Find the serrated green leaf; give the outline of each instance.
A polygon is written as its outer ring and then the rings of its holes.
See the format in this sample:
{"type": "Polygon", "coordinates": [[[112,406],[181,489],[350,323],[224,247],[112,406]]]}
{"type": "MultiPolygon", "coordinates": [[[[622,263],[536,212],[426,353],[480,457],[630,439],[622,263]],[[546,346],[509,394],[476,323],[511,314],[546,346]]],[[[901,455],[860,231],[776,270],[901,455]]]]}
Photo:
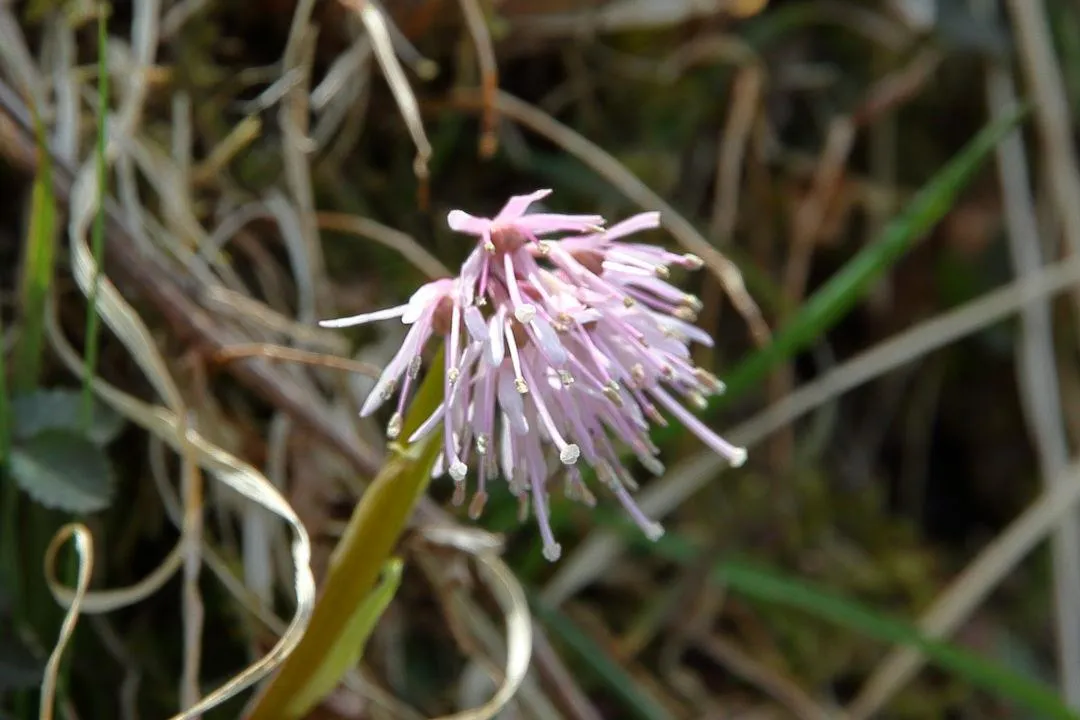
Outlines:
{"type": "Polygon", "coordinates": [[[12,448],[10,460],[10,473],[19,486],[39,503],[45,506],[73,513],[91,513],[105,508],[111,500],[112,488],[111,469],[107,458],[101,448],[79,433],[70,430],[54,428],[45,430],[12,448]]]}
{"type": "MultiPolygon", "coordinates": [[[[62,390],[42,390],[14,397],[11,404],[13,419],[13,436],[16,442],[25,441],[47,430],[65,430],[82,434],[82,398],[78,391],[62,390]]],[[[93,420],[86,435],[94,443],[103,446],[115,439],[124,428],[124,418],[101,403],[94,403],[93,420]]]]}

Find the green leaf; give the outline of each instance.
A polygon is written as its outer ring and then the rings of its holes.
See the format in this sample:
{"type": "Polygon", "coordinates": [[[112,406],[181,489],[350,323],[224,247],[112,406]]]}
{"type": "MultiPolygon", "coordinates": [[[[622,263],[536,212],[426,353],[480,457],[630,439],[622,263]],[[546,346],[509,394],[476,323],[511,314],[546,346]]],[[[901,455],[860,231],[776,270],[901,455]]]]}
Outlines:
{"type": "Polygon", "coordinates": [[[825,620],[888,643],[908,645],[917,649],[936,665],[960,676],[994,696],[1010,699],[1027,707],[1043,717],[1075,720],[1078,716],[1067,707],[1052,688],[1000,666],[962,648],[926,637],[908,623],[882,615],[857,603],[817,589],[801,581],[792,580],[750,565],[729,562],[719,566],[715,578],[730,588],[763,601],[803,611],[825,620]]]}
{"type": "MultiPolygon", "coordinates": [[[[42,390],[14,397],[11,403],[13,422],[12,434],[16,442],[24,441],[46,430],[61,429],[82,433],[82,398],[78,391],[57,389],[53,390],[42,390]]],[[[124,428],[125,419],[110,408],[96,401],[93,406],[93,418],[86,435],[94,443],[103,446],[114,440],[124,428]]]]}
{"type": "MultiPolygon", "coordinates": [[[[322,680],[319,674],[322,659],[327,655],[347,652],[340,645],[363,604],[367,601],[409,518],[418,499],[426,489],[436,459],[442,448],[437,432],[409,447],[393,446],[385,466],[368,486],[353,513],[343,536],[335,549],[323,587],[305,635],[258,698],[247,720],[296,720],[303,715],[296,712],[297,698],[308,698],[316,694],[322,680]]],[[[442,354],[440,350],[411,405],[400,436],[408,438],[442,401],[442,354]]]]}
{"type": "Polygon", "coordinates": [[[88,513],[104,509],[111,501],[112,486],[111,469],[107,458],[101,448],[79,433],[57,428],[44,431],[12,447],[9,470],[14,479],[25,492],[44,506],[75,513],[88,513]]]}
{"type": "Polygon", "coordinates": [[[319,660],[310,680],[298,693],[291,698],[284,712],[291,717],[304,717],[334,689],[348,670],[356,666],[362,656],[365,645],[377,622],[388,606],[400,586],[403,570],[403,562],[397,557],[387,562],[383,570],[383,577],[379,584],[357,608],[336,641],[319,660]]]}
{"type": "Polygon", "coordinates": [[[34,122],[38,154],[41,160],[33,183],[30,221],[27,234],[22,277],[22,325],[15,363],[14,388],[27,392],[36,386],[40,378],[44,344],[46,303],[52,284],[56,250],[56,204],[53,190],[52,167],[44,126],[35,111],[34,122]]]}

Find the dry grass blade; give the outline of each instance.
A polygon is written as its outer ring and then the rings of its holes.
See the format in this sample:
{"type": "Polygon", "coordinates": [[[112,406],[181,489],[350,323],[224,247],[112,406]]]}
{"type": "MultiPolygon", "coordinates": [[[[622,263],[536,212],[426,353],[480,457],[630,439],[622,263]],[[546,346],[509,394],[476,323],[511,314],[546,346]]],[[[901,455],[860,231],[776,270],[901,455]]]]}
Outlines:
{"type": "MultiPolygon", "coordinates": [[[[108,590],[87,591],[81,596],[80,607],[83,614],[91,615],[108,613],[133,605],[146,599],[158,591],[183,566],[184,556],[184,544],[182,539],[156,568],[138,582],[127,587],[108,590]]],[[[67,587],[57,577],[51,567],[44,577],[53,597],[63,608],[71,608],[79,598],[78,590],[67,587]]]]}
{"type": "MultiPolygon", "coordinates": [[[[1016,27],[1018,60],[1026,72],[1034,95],[1034,113],[1044,145],[1044,160],[1048,173],[1050,193],[1068,252],[1074,257],[1080,256],[1080,169],[1077,163],[1069,103],[1061,70],[1056,59],[1044,3],[1039,0],[1010,0],[1007,4],[1016,27]]],[[[1054,572],[1059,678],[1064,693],[1072,709],[1080,708],[1080,615],[1075,610],[1080,604],[1080,516],[1065,517],[1054,543],[1054,572]]],[[[1064,461],[1059,450],[1052,466],[1044,467],[1049,481],[1062,477],[1054,468],[1064,461]]],[[[1080,294],[1073,294],[1077,315],[1075,319],[1080,324],[1080,294]]],[[[1035,244],[1037,235],[1016,240],[1035,244]]],[[[1056,432],[1062,432],[1060,417],[1056,432]]],[[[1031,372],[1043,372],[1032,367],[1031,372]]]]}
{"type": "Polygon", "coordinates": [[[481,157],[491,157],[497,150],[497,131],[498,117],[495,105],[495,96],[498,89],[498,70],[491,38],[483,12],[477,0],[459,0],[467,28],[473,40],[481,75],[481,91],[484,102],[481,124],[481,134],[479,147],[481,157]]]}
{"type": "MultiPolygon", "coordinates": [[[[746,321],[756,343],[763,345],[769,341],[770,333],[758,306],[746,290],[741,274],[736,266],[701,235],[693,225],[610,154],[540,109],[501,90],[496,97],[496,106],[501,113],[553,142],[591,168],[628,198],[647,210],[660,210],[663,224],[686,250],[700,256],[710,270],[714,273],[736,308],[746,321]]],[[[483,108],[482,100],[473,92],[461,92],[455,95],[458,102],[469,108],[483,108]]]]}
{"type": "Polygon", "coordinates": [[[336,369],[375,378],[381,374],[382,370],[371,364],[330,355],[263,343],[248,343],[225,347],[216,353],[212,359],[216,362],[224,363],[241,358],[258,357],[336,369]]]}
{"type": "Polygon", "coordinates": [[[718,143],[717,170],[713,202],[713,213],[710,225],[710,232],[720,246],[724,247],[731,239],[737,219],[743,165],[747,143],[759,111],[764,91],[766,72],[758,62],[751,62],[737,73],[732,85],[733,101],[718,143]]]}
{"type": "MultiPolygon", "coordinates": [[[[296,536],[292,545],[298,610],[288,631],[270,653],[210,695],[190,707],[178,717],[196,717],[265,677],[297,643],[309,618],[314,601],[314,583],[310,570],[310,543],[305,530],[293,511],[268,481],[252,468],[207,442],[187,425],[187,412],[180,393],[167,368],[153,337],[138,316],[109,281],[99,272],[86,241],[87,230],[102,195],[92,164],[88,163],[76,177],[71,194],[71,217],[69,225],[73,272],[80,289],[89,296],[93,284],[97,285],[99,313],[133,355],[169,407],[153,409],[99,382],[94,382],[95,391],[121,413],[163,439],[185,458],[193,453],[198,457],[199,465],[211,471],[219,480],[283,518],[292,525],[296,536]]],[[[190,521],[196,509],[190,495],[186,498],[182,533],[185,541],[195,530],[190,521]]],[[[54,346],[69,363],[74,359],[54,322],[51,331],[54,346]]],[[[133,118],[134,114],[121,112],[121,118],[133,118]]],[[[81,372],[77,363],[70,366],[75,373],[81,372]]],[[[193,655],[189,638],[188,657],[193,655]]],[[[190,592],[186,603],[192,608],[190,592]]]]}
{"type": "Polygon", "coordinates": [[[64,650],[74,632],[80,612],[82,601],[87,592],[93,571],[93,543],[89,530],[81,523],[71,523],[60,528],[49,543],[44,560],[45,575],[49,577],[55,575],[56,556],[59,550],[70,538],[74,537],[76,551],[79,558],[76,591],[62,623],[58,639],[51,652],[44,673],[41,685],[39,716],[40,720],[52,720],[57,678],[64,650]]]}
{"type": "Polygon", "coordinates": [[[407,234],[364,217],[342,213],[321,212],[316,216],[320,229],[353,234],[373,241],[398,252],[418,269],[432,279],[452,276],[447,267],[413,238],[407,234]]]}
{"type": "Polygon", "coordinates": [[[0,9],[0,58],[10,75],[16,78],[20,87],[32,100],[39,114],[47,114],[46,93],[42,90],[49,85],[44,81],[27,45],[17,17],[6,2],[0,9]]]}
{"type": "Polygon", "coordinates": [[[208,288],[204,296],[204,302],[209,308],[226,316],[258,329],[264,329],[298,343],[330,353],[344,354],[349,351],[349,345],[339,334],[335,335],[318,327],[303,323],[276,311],[267,305],[244,294],[218,286],[208,288]]]}
{"type": "MultiPolygon", "coordinates": [[[[209,442],[186,424],[184,419],[166,408],[147,404],[95,378],[91,383],[95,394],[120,414],[161,439],[179,453],[189,450],[194,455],[198,465],[230,488],[282,518],[290,525],[295,537],[291,544],[297,607],[294,616],[282,636],[271,651],[186,711],[175,716],[177,720],[192,720],[255,684],[270,674],[289,655],[301,638],[314,608],[315,586],[310,567],[311,545],[305,528],[290,506],[267,479],[251,466],[209,442]]],[[[81,360],[63,337],[54,317],[48,326],[50,339],[61,360],[76,374],[82,371],[81,360]]]]}
{"type": "Polygon", "coordinates": [[[526,678],[532,651],[532,620],[524,590],[514,574],[498,556],[500,544],[493,536],[481,532],[449,527],[429,527],[421,532],[428,542],[455,547],[474,556],[479,564],[482,576],[487,582],[505,617],[507,652],[503,680],[493,697],[481,707],[441,717],[436,720],[489,720],[499,714],[516,693],[526,678]]]}
{"type": "Polygon", "coordinates": [[[230,162],[246,148],[250,146],[262,134],[262,124],[260,119],[254,116],[250,116],[243,119],[232,128],[223,140],[214,147],[206,158],[191,169],[191,183],[198,186],[209,184],[227,167],[230,162]]]}
{"type": "Polygon", "coordinates": [[[184,508],[182,528],[183,574],[182,606],[183,626],[183,666],[180,681],[181,710],[186,710],[198,704],[199,696],[199,672],[202,654],[202,634],[204,626],[205,610],[199,589],[199,577],[202,567],[203,523],[203,479],[194,456],[193,448],[187,440],[190,428],[194,428],[193,413],[185,417],[181,435],[184,440],[181,451],[182,460],[181,481],[184,508]]]}
{"type": "Polygon", "coordinates": [[[289,204],[280,192],[272,192],[265,203],[277,219],[294,267],[293,276],[298,285],[299,304],[298,317],[303,322],[314,322],[316,315],[332,312],[323,251],[314,217],[315,209],[314,191],[308,159],[315,146],[309,135],[310,101],[310,82],[315,54],[317,33],[309,18],[315,4],[313,0],[301,0],[296,6],[282,63],[284,75],[295,75],[299,81],[292,84],[282,100],[278,113],[279,123],[282,133],[281,152],[284,162],[285,180],[294,204],[289,204]]]}
{"type": "Polygon", "coordinates": [[[568,35],[579,36],[584,33],[619,32],[638,30],[655,30],[676,25],[723,12],[741,16],[750,16],[760,11],[766,4],[765,0],[615,0],[578,11],[550,12],[538,17],[529,16],[528,20],[522,23],[522,29],[532,33],[549,35],[568,35]]]}
{"type": "Polygon", "coordinates": [[[817,703],[800,687],[791,680],[767,665],[756,660],[734,642],[718,635],[704,636],[695,643],[702,652],[747,682],[759,688],[788,710],[795,717],[805,720],[830,720],[834,715],[817,703]]]}
{"type": "Polygon", "coordinates": [[[417,153],[414,163],[414,171],[423,185],[429,175],[428,164],[432,154],[432,148],[424,130],[417,102],[396,55],[386,20],[373,3],[365,0],[339,0],[342,5],[358,14],[371,39],[377,60],[401,113],[402,117],[417,149],[417,153]]]}
{"type": "MultiPolygon", "coordinates": [[[[1062,395],[1057,373],[1053,323],[1050,302],[1043,300],[1025,308],[1022,313],[1022,332],[1016,349],[1018,383],[1027,421],[1034,439],[1044,484],[1061,477],[1069,461],[1069,450],[1061,403],[1062,395]]],[[[1023,135],[1016,131],[1002,141],[997,152],[1010,254],[1018,277],[1028,275],[1044,265],[1037,214],[1030,190],[1030,179],[1023,135]]],[[[1080,619],[1074,610],[1080,587],[1080,568],[1073,565],[1080,555],[1080,524],[1075,513],[1061,522],[1053,541],[1055,606],[1059,638],[1058,643],[1063,659],[1063,669],[1071,666],[1072,658],[1080,647],[1068,637],[1080,637],[1080,619]]],[[[992,116],[999,117],[1017,102],[1015,86],[1010,68],[994,62],[987,67],[987,102],[992,116]]],[[[972,0],[975,15],[992,18],[996,2],[972,0]]]]}

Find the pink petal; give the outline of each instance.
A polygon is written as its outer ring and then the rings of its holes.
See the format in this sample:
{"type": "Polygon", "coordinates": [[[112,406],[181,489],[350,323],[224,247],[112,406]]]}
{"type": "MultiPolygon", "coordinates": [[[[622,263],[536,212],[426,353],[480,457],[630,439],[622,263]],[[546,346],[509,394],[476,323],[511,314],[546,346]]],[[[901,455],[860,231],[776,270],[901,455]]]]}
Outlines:
{"type": "Polygon", "coordinates": [[[494,219],[495,222],[503,222],[515,220],[523,216],[525,212],[531,204],[540,200],[551,194],[552,190],[548,189],[542,189],[526,195],[512,196],[494,219]]]}
{"type": "Polygon", "coordinates": [[[439,405],[428,418],[424,420],[408,439],[408,443],[413,443],[422,438],[428,435],[437,428],[439,423],[442,419],[445,411],[445,403],[440,403],[439,405]]]}
{"type": "Polygon", "coordinates": [[[567,360],[567,353],[561,342],[559,337],[547,320],[540,316],[535,316],[531,323],[535,338],[540,348],[552,364],[559,367],[563,366],[567,360]]]}
{"type": "Polygon", "coordinates": [[[453,210],[448,213],[447,220],[449,226],[453,231],[475,235],[481,235],[486,228],[490,226],[491,221],[487,219],[473,216],[460,210],[453,210]]]}
{"type": "Polygon", "coordinates": [[[402,323],[410,325],[416,322],[439,294],[445,294],[453,283],[445,279],[424,284],[411,296],[406,309],[402,317],[402,323]]]}
{"type": "Polygon", "coordinates": [[[488,340],[488,327],[479,309],[474,306],[469,306],[464,313],[464,320],[469,333],[472,337],[473,341],[483,343],[488,340]]]}
{"type": "Polygon", "coordinates": [[[485,359],[492,368],[498,368],[501,364],[505,356],[505,338],[503,332],[503,327],[505,323],[505,308],[501,307],[491,319],[489,327],[489,337],[486,349],[485,359]]]}
{"type": "Polygon", "coordinates": [[[587,232],[593,231],[604,223],[604,217],[597,215],[574,215],[541,213],[524,216],[514,222],[515,225],[531,232],[536,235],[564,231],[587,232]]]}
{"type": "Polygon", "coordinates": [[[363,314],[348,317],[319,321],[319,326],[327,328],[341,328],[354,326],[376,321],[402,316],[406,311],[409,305],[400,305],[398,306],[363,314]]]}
{"type": "Polygon", "coordinates": [[[612,240],[645,230],[658,228],[660,225],[660,212],[644,212],[622,221],[608,228],[604,234],[604,238],[608,240],[612,240]]]}
{"type": "Polygon", "coordinates": [[[524,413],[524,403],[514,384],[515,376],[508,369],[504,368],[499,371],[498,386],[497,392],[500,405],[505,415],[509,420],[515,434],[526,435],[529,431],[529,426],[524,413]]]}

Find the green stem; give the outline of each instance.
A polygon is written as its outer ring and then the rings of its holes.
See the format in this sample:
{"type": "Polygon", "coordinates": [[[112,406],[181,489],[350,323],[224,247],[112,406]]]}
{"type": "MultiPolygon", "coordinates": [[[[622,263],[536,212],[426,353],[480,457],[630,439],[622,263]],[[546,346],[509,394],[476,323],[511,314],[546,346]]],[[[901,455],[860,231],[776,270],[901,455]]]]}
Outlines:
{"type": "Polygon", "coordinates": [[[107,42],[107,8],[103,2],[98,15],[98,122],[96,160],[98,195],[98,204],[92,235],[92,253],[95,263],[95,271],[88,297],[82,395],[82,419],[84,427],[89,428],[92,421],[93,405],[92,378],[94,377],[99,355],[99,320],[97,305],[104,253],[105,199],[107,195],[107,166],[106,162],[108,101],[108,72],[106,60],[107,42]]]}
{"type": "MultiPolygon", "coordinates": [[[[438,434],[433,434],[409,447],[393,449],[386,464],[364,492],[337,547],[310,622],[303,638],[262,693],[246,720],[298,720],[297,712],[320,687],[325,658],[341,651],[339,643],[349,636],[349,627],[364,602],[370,595],[419,498],[426,489],[435,460],[442,449],[438,434]]],[[[406,439],[441,402],[443,391],[442,354],[440,350],[410,407],[401,434],[406,439]]]]}

